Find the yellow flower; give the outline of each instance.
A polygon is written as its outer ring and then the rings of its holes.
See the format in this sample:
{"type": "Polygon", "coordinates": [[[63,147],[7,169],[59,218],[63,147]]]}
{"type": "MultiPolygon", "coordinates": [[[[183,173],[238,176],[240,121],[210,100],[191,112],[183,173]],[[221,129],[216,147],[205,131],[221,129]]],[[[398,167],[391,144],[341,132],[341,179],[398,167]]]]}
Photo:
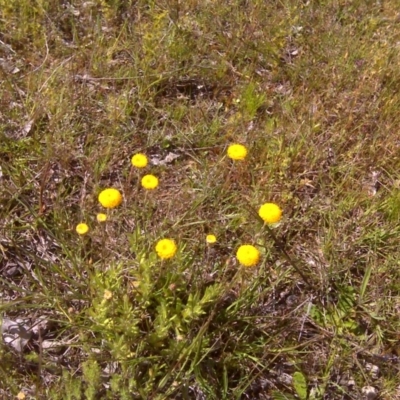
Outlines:
{"type": "Polygon", "coordinates": [[[112,298],[113,297],[113,293],[110,290],[106,289],[104,291],[103,298],[106,300],[108,300],[112,298]]]}
{"type": "Polygon", "coordinates": [[[155,189],[158,185],[159,182],[157,177],[153,176],[155,175],[146,175],[142,178],[141,183],[144,188],[150,190],[155,189]]]}
{"type": "Polygon", "coordinates": [[[246,147],[240,144],[233,144],[229,146],[227,151],[228,157],[234,160],[244,160],[246,157],[248,152],[246,147]]]}
{"type": "Polygon", "coordinates": [[[241,245],[237,251],[236,256],[238,260],[242,265],[246,267],[250,267],[254,266],[259,262],[260,258],[260,253],[258,249],[251,245],[241,245]]]}
{"type": "Polygon", "coordinates": [[[147,156],[141,153],[137,153],[139,154],[135,154],[131,159],[131,162],[133,166],[139,168],[143,168],[147,166],[148,162],[147,156]]]}
{"type": "Polygon", "coordinates": [[[163,239],[159,241],[158,241],[155,248],[157,253],[159,257],[163,259],[167,259],[171,258],[176,254],[177,248],[175,241],[171,239],[163,239]]]}
{"type": "Polygon", "coordinates": [[[79,223],[76,227],[76,231],[79,235],[83,235],[87,233],[89,230],[89,228],[87,224],[83,223],[79,223]]]}
{"type": "Polygon", "coordinates": [[[264,203],[259,209],[258,213],[261,218],[267,223],[271,224],[276,223],[280,221],[282,216],[282,211],[279,206],[273,203],[264,203]]]}
{"type": "Polygon", "coordinates": [[[206,241],[209,245],[210,244],[216,243],[217,239],[215,235],[211,234],[210,234],[206,236],[206,241]]]}
{"type": "Polygon", "coordinates": [[[22,391],[21,391],[17,394],[17,398],[18,400],[22,400],[26,399],[26,396],[24,392],[22,391]]]}
{"type": "Polygon", "coordinates": [[[99,222],[103,222],[107,220],[107,215],[103,213],[98,213],[96,217],[97,221],[99,222]]]}
{"type": "Polygon", "coordinates": [[[120,205],[122,201],[122,196],[120,192],[116,189],[112,188],[108,188],[99,193],[98,199],[102,206],[106,208],[114,208],[120,205]]]}

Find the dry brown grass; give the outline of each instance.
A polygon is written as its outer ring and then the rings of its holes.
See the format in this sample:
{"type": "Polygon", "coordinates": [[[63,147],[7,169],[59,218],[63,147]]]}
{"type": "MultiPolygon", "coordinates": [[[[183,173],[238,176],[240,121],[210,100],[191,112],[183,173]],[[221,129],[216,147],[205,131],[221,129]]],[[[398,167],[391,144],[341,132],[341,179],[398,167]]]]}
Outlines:
{"type": "Polygon", "coordinates": [[[4,342],[1,347],[0,395],[12,399],[21,391],[34,399],[193,399],[361,399],[366,386],[374,386],[381,399],[398,399],[398,329],[399,295],[398,248],[400,205],[398,172],[400,113],[400,34],[396,1],[266,2],[77,1],[72,3],[0,0],[0,168],[0,237],[1,305],[3,321],[20,319],[21,324],[31,332],[22,352],[4,342]],[[123,191],[124,205],[111,212],[104,227],[95,223],[98,191],[110,185],[123,191]],[[140,150],[152,159],[148,170],[160,177],[160,188],[145,194],[139,183],[140,173],[131,170],[129,158],[140,150]],[[263,253],[263,261],[257,269],[243,274],[234,259],[236,248],[243,243],[255,243],[263,253]],[[274,230],[276,242],[255,215],[258,205],[271,200],[283,207],[285,218],[274,230]],[[160,237],[173,237],[181,247],[176,259],[166,264],[155,260],[154,244],[160,237]],[[250,154],[244,163],[233,163],[225,157],[226,146],[233,142],[245,143],[250,154]],[[77,237],[74,228],[79,221],[87,221],[92,229],[86,237],[77,237]],[[206,247],[204,236],[215,232],[219,240],[213,248],[206,247]],[[110,302],[102,299],[106,288],[114,294],[110,302]],[[299,386],[305,378],[307,397],[299,386]]]}

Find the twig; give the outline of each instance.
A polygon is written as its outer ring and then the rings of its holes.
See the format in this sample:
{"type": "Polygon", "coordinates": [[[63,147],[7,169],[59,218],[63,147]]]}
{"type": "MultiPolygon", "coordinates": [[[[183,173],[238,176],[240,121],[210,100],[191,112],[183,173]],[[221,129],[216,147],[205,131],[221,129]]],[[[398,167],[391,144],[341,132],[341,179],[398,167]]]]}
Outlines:
{"type": "Polygon", "coordinates": [[[310,282],[309,280],[304,274],[301,270],[297,263],[289,254],[284,247],[283,243],[277,237],[272,230],[266,223],[264,227],[267,231],[269,235],[273,240],[276,246],[281,253],[288,262],[295,270],[301,277],[304,282],[309,286],[309,288],[313,289],[314,287],[310,282]]]}

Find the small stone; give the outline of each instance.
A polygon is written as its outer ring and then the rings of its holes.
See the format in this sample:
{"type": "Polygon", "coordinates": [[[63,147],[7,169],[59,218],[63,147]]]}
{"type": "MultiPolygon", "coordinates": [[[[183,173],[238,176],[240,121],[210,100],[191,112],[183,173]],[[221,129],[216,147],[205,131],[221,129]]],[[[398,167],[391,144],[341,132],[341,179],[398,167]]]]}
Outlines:
{"type": "Polygon", "coordinates": [[[286,304],[289,306],[291,306],[295,305],[298,301],[298,297],[295,295],[289,295],[286,300],[286,304]]]}
{"type": "Polygon", "coordinates": [[[42,336],[46,334],[49,329],[50,325],[50,321],[45,317],[40,315],[34,323],[31,329],[34,335],[38,336],[40,335],[42,336]]]}
{"type": "Polygon", "coordinates": [[[350,387],[354,387],[356,384],[355,380],[352,378],[351,377],[348,381],[347,385],[350,387]]]}
{"type": "Polygon", "coordinates": [[[363,399],[366,400],[373,400],[377,398],[378,394],[376,388],[371,386],[366,386],[362,388],[363,399]]]}
{"type": "Polygon", "coordinates": [[[20,270],[18,266],[13,266],[9,268],[5,271],[5,274],[9,277],[14,277],[19,274],[20,270]]]}
{"type": "Polygon", "coordinates": [[[106,366],[103,370],[104,374],[106,374],[106,376],[109,376],[116,373],[118,369],[119,364],[117,363],[119,362],[111,362],[106,365],[106,366]]]}
{"type": "Polygon", "coordinates": [[[21,353],[30,340],[32,333],[29,326],[25,320],[19,318],[14,321],[7,318],[4,318],[1,322],[1,329],[3,336],[3,341],[7,344],[14,348],[17,352],[21,353]]]}
{"type": "Polygon", "coordinates": [[[175,159],[179,158],[179,155],[172,152],[169,152],[163,159],[159,156],[157,155],[150,158],[151,163],[154,165],[166,165],[172,163],[175,159]]]}
{"type": "Polygon", "coordinates": [[[63,347],[63,343],[60,342],[55,340],[43,340],[41,344],[43,350],[54,350],[59,349],[62,345],[63,347]]]}
{"type": "Polygon", "coordinates": [[[366,363],[365,367],[367,371],[369,371],[371,376],[373,379],[377,379],[379,375],[379,367],[376,365],[370,363],[366,363]]]}
{"type": "Polygon", "coordinates": [[[293,380],[292,376],[286,373],[282,372],[277,378],[280,383],[288,385],[291,385],[293,380]]]}

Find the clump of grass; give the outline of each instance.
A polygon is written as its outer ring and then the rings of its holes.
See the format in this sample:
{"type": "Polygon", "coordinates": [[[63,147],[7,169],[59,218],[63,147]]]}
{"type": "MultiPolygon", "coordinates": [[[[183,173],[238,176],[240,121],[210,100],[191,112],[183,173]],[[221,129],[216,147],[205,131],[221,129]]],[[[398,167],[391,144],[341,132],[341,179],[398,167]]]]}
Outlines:
{"type": "Polygon", "coordinates": [[[20,327],[4,333],[1,345],[0,393],[4,398],[115,399],[287,398],[314,399],[361,398],[363,386],[375,386],[381,398],[396,398],[398,337],[398,218],[397,145],[399,90],[399,56],[395,1],[379,3],[354,0],[345,4],[245,2],[214,3],[190,1],[183,4],[107,1],[68,4],[0,0],[0,61],[2,109],[0,135],[0,214],[1,318],[20,327]],[[24,328],[29,338],[21,351],[14,344],[24,328]]]}

